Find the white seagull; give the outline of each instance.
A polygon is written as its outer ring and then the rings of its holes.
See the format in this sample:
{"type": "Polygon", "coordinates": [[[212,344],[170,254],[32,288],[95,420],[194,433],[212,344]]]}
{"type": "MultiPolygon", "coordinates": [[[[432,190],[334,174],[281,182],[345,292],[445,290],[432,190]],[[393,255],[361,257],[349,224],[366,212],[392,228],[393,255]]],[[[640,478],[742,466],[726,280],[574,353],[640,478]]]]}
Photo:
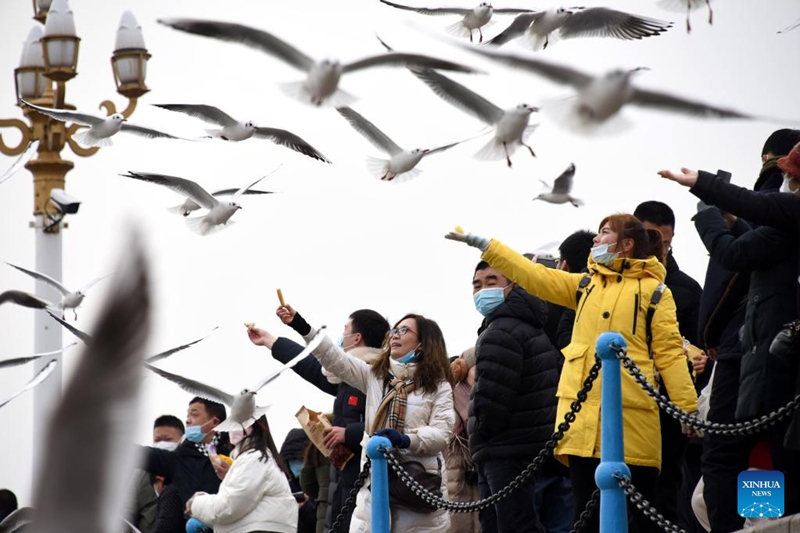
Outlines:
{"type": "MultiPolygon", "coordinates": [[[[555,204],[571,203],[573,206],[578,207],[584,204],[582,200],[572,197],[570,194],[572,188],[575,171],[574,162],[556,179],[550,192],[540,194],[532,200],[541,200],[555,204]]],[[[549,188],[551,186],[542,180],[539,180],[549,188]]]]}
{"type": "Polygon", "coordinates": [[[95,284],[111,275],[111,273],[96,278],[78,290],[72,291],[65,287],[64,285],[45,274],[24,268],[10,263],[5,263],[10,266],[30,276],[51,286],[57,290],[62,294],[62,299],[55,307],[62,310],[62,320],[66,309],[72,309],[76,320],[77,316],[76,308],[80,306],[86,296],[86,292],[95,284]]]}
{"type": "Polygon", "coordinates": [[[686,29],[687,33],[691,33],[690,12],[698,9],[704,4],[708,7],[708,22],[710,26],[713,22],[713,11],[710,2],[712,0],[657,0],[656,4],[663,9],[669,11],[686,13],[686,29]]]}
{"type": "Polygon", "coordinates": [[[192,200],[202,207],[210,210],[205,215],[186,219],[187,226],[193,231],[203,236],[211,234],[223,229],[235,223],[231,218],[242,206],[237,202],[240,196],[267,176],[263,176],[250,184],[237,190],[227,202],[221,202],[195,182],[187,179],[159,174],[129,171],[121,176],[157,184],[164,186],[192,200]]]}
{"type": "Polygon", "coordinates": [[[38,139],[31,142],[28,146],[9,168],[0,175],[0,184],[9,179],[36,154],[40,142],[38,139]]]}
{"type": "Polygon", "coordinates": [[[39,353],[24,357],[14,358],[2,360],[0,362],[0,368],[4,368],[22,365],[41,358],[60,354],[68,349],[77,345],[78,343],[74,342],[60,349],[52,351],[39,353]]]}
{"type": "MultiPolygon", "coordinates": [[[[782,30],[780,30],[776,33],[785,33],[790,31],[798,27],[800,27],[800,18],[796,20],[791,24],[782,30]]],[[[2,181],[1,179],[0,182],[2,181]]]]}
{"type": "Polygon", "coordinates": [[[14,399],[26,391],[35,387],[49,377],[55,368],[57,362],[56,359],[52,360],[35,375],[23,388],[11,395],[1,400],[0,401],[0,408],[7,404],[14,399]]]}
{"type": "Polygon", "coordinates": [[[119,267],[93,331],[94,343],[84,350],[53,411],[43,443],[41,462],[32,500],[35,516],[30,532],[77,531],[91,533],[120,531],[120,515],[125,515],[129,478],[139,458],[135,450],[135,431],[138,419],[143,355],[149,338],[152,303],[149,288],[146,261],[142,247],[142,238],[125,243],[119,267]],[[78,472],[95,481],[93,490],[75,490],[75,479],[78,472]]]}
{"type": "Polygon", "coordinates": [[[235,396],[207,384],[165,371],[145,361],[145,367],[162,377],[177,384],[180,388],[192,394],[227,405],[231,408],[230,416],[222,423],[215,428],[215,432],[226,432],[236,429],[245,429],[266,412],[269,407],[257,407],[255,401],[255,395],[284,372],[311,354],[314,349],[320,344],[325,334],[326,328],[323,326],[309,343],[306,348],[280,368],[274,371],[250,388],[243,389],[235,396]]]}
{"type": "Polygon", "coordinates": [[[36,309],[45,309],[52,306],[53,304],[26,292],[17,290],[8,290],[0,293],[0,305],[7,303],[13,303],[25,307],[36,309]]]}
{"type": "Polygon", "coordinates": [[[527,147],[532,156],[536,156],[532,147],[525,143],[526,137],[535,130],[538,124],[529,125],[530,115],[540,109],[522,102],[513,108],[504,110],[460,84],[433,70],[410,68],[413,73],[444,100],[458,108],[476,117],[494,128],[494,135],[491,141],[480,150],[475,156],[481,159],[494,160],[505,157],[508,167],[512,167],[510,156],[520,146],[527,147]]]}
{"type": "MultiPolygon", "coordinates": [[[[170,212],[180,214],[185,217],[194,211],[203,208],[199,204],[190,198],[188,198],[180,205],[171,207],[167,209],[170,212]]],[[[211,195],[215,197],[220,196],[226,196],[233,195],[239,189],[227,188],[212,192],[211,195]]],[[[274,192],[255,189],[248,189],[241,194],[246,195],[253,195],[274,194],[274,192]]]]}
{"type": "Polygon", "coordinates": [[[259,50],[284,61],[294,67],[307,73],[306,81],[283,84],[283,89],[289,94],[305,102],[319,106],[328,101],[335,107],[347,106],[354,98],[337,88],[342,75],[367,68],[379,66],[405,66],[409,64],[438,69],[472,73],[477,71],[469,67],[424,55],[404,53],[390,53],[373,56],[349,63],[343,64],[337,60],[327,59],[316,61],[291,45],[267,32],[239,24],[202,20],[177,18],[158,20],[163,24],[182,31],[227,41],[236,42],[259,50]]]}
{"type": "Polygon", "coordinates": [[[610,37],[625,40],[632,40],[657,35],[671,27],[672,23],[638,16],[604,7],[588,8],[558,8],[518,15],[510,26],[486,43],[493,45],[501,45],[524,35],[534,50],[542,50],[560,38],[564,39],[586,37],[610,37]]]}
{"type": "Polygon", "coordinates": [[[431,149],[423,149],[417,148],[410,150],[406,150],[400,147],[372,123],[354,110],[348,107],[337,108],[337,110],[350,124],[353,128],[375,146],[389,155],[390,159],[381,159],[371,157],[367,159],[367,165],[371,173],[380,180],[392,181],[399,177],[396,183],[408,180],[418,175],[422,171],[414,167],[426,156],[442,152],[458,145],[461,141],[431,149]]]}
{"type": "Polygon", "coordinates": [[[483,36],[481,28],[489,24],[494,14],[517,14],[534,12],[533,10],[512,8],[494,8],[490,2],[482,2],[473,8],[457,8],[441,7],[437,8],[413,7],[394,3],[387,0],[380,0],[382,3],[401,10],[412,11],[419,14],[436,16],[447,15],[458,15],[462,17],[460,21],[448,27],[449,31],[460,36],[469,36],[469,40],[473,43],[473,30],[479,30],[479,42],[483,42],[483,36]]]}
{"type": "Polygon", "coordinates": [[[102,117],[80,112],[42,107],[30,103],[24,100],[20,100],[27,106],[58,121],[73,123],[88,127],[88,130],[82,131],[74,135],[74,139],[85,146],[112,146],[113,142],[110,138],[121,131],[134,134],[148,138],[157,138],[180,139],[178,137],[156,130],[128,123],[122,114],[116,113],[106,117],[102,117]]]}
{"type": "Polygon", "coordinates": [[[205,130],[212,137],[235,142],[242,141],[253,137],[261,139],[267,139],[277,144],[323,162],[332,163],[325,156],[302,138],[286,130],[274,128],[260,127],[252,120],[242,121],[237,120],[216,107],[209,105],[171,104],[152,104],[156,107],[185,114],[219,126],[220,128],[205,130]]]}
{"type": "Polygon", "coordinates": [[[544,77],[555,83],[570,85],[577,91],[576,98],[572,99],[568,108],[568,113],[559,124],[568,126],[581,133],[586,133],[618,113],[626,104],[706,118],[754,119],[772,121],[776,119],[747,114],[738,111],[703,103],[661,92],[636,88],[631,83],[632,75],[647,68],[638,68],[626,70],[614,70],[598,77],[565,65],[544,61],[533,57],[513,55],[471,46],[463,46],[471,51],[494,59],[517,69],[525,70],[544,77]]]}

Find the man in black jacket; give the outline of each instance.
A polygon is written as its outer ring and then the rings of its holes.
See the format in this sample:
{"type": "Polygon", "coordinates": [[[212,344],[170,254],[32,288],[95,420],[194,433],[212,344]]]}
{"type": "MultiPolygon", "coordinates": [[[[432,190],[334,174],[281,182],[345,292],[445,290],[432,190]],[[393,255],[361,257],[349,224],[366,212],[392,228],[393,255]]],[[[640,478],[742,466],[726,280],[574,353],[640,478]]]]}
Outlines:
{"type": "MultiPolygon", "coordinates": [[[[473,294],[477,309],[485,317],[476,346],[476,364],[477,380],[472,392],[469,417],[469,448],[478,471],[480,496],[486,498],[498,492],[514,480],[537,455],[554,430],[559,353],[553,346],[544,331],[546,307],[543,302],[512,283],[498,271],[482,261],[477,265],[473,278],[473,294]]],[[[481,533],[498,533],[544,532],[540,515],[553,510],[563,517],[573,516],[567,511],[545,506],[537,513],[535,487],[544,476],[541,472],[536,482],[529,480],[503,499],[480,513],[481,533]]]]}
{"type": "MultiPolygon", "coordinates": [[[[341,512],[345,502],[359,475],[361,444],[364,434],[365,395],[357,389],[343,382],[327,372],[312,354],[293,366],[293,371],[304,379],[324,392],[335,396],[333,411],[334,417],[333,426],[325,431],[325,445],[331,448],[338,444],[346,446],[354,455],[340,471],[331,466],[331,484],[329,490],[329,503],[326,530],[330,530],[341,512]]],[[[340,346],[351,355],[370,363],[379,354],[390,326],[385,317],[371,309],[361,309],[352,313],[345,324],[343,333],[339,340],[340,346]]],[[[302,351],[305,347],[286,338],[267,333],[264,345],[271,349],[273,358],[285,364],[302,351]]],[[[307,335],[311,326],[289,305],[285,305],[291,314],[287,324],[300,334],[307,335]]],[[[348,531],[353,508],[341,518],[339,531],[348,531]]]]}

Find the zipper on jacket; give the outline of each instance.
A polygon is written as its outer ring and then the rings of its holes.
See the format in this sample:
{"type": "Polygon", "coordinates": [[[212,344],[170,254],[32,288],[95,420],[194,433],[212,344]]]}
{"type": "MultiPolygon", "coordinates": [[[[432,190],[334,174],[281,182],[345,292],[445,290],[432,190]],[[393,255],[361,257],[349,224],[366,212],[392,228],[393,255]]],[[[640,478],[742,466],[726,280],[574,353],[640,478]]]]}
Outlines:
{"type": "Polygon", "coordinates": [[[578,309],[575,321],[577,323],[581,315],[584,306],[595,285],[592,285],[585,290],[585,297],[583,297],[581,302],[580,309],[578,309]]]}
{"type": "Polygon", "coordinates": [[[636,335],[636,331],[637,321],[639,309],[639,296],[640,295],[636,294],[634,296],[635,302],[633,318],[633,324],[632,335],[634,336],[636,335]]]}

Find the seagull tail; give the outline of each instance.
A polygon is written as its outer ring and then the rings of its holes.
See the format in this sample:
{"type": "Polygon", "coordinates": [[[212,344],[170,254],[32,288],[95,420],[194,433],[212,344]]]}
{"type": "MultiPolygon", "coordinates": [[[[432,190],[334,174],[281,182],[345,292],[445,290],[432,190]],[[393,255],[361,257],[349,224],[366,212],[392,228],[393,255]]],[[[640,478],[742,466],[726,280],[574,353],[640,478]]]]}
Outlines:
{"type": "Polygon", "coordinates": [[[229,220],[223,224],[213,224],[209,223],[205,220],[205,216],[197,216],[199,217],[186,218],[186,224],[192,231],[202,236],[207,236],[218,232],[226,228],[235,223],[235,221],[229,220]]]}
{"type": "Polygon", "coordinates": [[[457,37],[462,38],[469,38],[470,36],[471,30],[464,25],[462,19],[457,22],[449,25],[444,28],[450,34],[457,37]]]}
{"type": "Polygon", "coordinates": [[[214,431],[218,433],[223,432],[229,432],[233,430],[241,429],[241,424],[233,420],[232,417],[229,417],[224,421],[214,428],[214,431]]]}
{"type": "Polygon", "coordinates": [[[342,90],[338,89],[330,96],[319,102],[315,101],[312,94],[305,85],[305,81],[300,81],[296,82],[288,82],[279,84],[280,89],[287,95],[306,104],[328,107],[347,107],[356,101],[356,98],[342,90]]]}
{"type": "Polygon", "coordinates": [[[505,151],[503,145],[495,136],[490,141],[479,150],[474,156],[478,159],[487,161],[494,160],[504,160],[506,156],[506,151],[509,156],[513,154],[519,145],[518,142],[507,143],[505,151]]]}
{"type": "Polygon", "coordinates": [[[547,46],[551,46],[559,39],[557,31],[552,32],[547,36],[537,34],[530,31],[526,31],[523,38],[523,42],[530,48],[535,51],[542,51],[547,43],[547,46]]]}
{"type": "Polygon", "coordinates": [[[93,135],[89,129],[79,132],[73,135],[73,139],[83,146],[102,147],[112,146],[113,142],[110,137],[100,138],[93,135]]]}
{"type": "Polygon", "coordinates": [[[377,179],[382,179],[388,172],[388,160],[372,157],[367,157],[366,161],[366,165],[368,170],[371,175],[377,179]]]}
{"type": "Polygon", "coordinates": [[[184,215],[185,217],[185,208],[183,204],[182,204],[167,208],[167,211],[171,213],[184,215]]]}

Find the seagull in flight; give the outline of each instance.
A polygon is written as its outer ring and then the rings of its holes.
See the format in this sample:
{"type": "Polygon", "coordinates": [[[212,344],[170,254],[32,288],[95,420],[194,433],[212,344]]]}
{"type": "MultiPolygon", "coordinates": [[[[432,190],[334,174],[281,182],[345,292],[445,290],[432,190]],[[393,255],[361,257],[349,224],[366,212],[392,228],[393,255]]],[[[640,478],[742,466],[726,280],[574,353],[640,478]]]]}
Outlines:
{"type": "Polygon", "coordinates": [[[28,146],[9,168],[0,175],[0,184],[9,179],[36,154],[40,142],[38,139],[31,142],[28,146]]]}
{"type": "Polygon", "coordinates": [[[581,133],[585,133],[617,114],[626,104],[705,118],[742,119],[777,121],[776,119],[747,114],[742,112],[696,101],[662,92],[635,88],[631,82],[632,75],[647,69],[642,67],[628,70],[617,69],[602,75],[596,76],[565,65],[545,61],[535,58],[504,53],[471,46],[463,46],[473,52],[489,57],[514,68],[527,71],[542,76],[555,83],[569,85],[577,91],[576,98],[571,99],[567,115],[560,123],[568,126],[581,133]]]}
{"type": "Polygon", "coordinates": [[[309,343],[306,348],[280,368],[272,372],[252,387],[243,389],[236,395],[230,394],[207,384],[168,372],[145,362],[145,367],[162,377],[177,384],[180,388],[192,394],[227,405],[231,408],[230,416],[221,424],[215,428],[215,432],[226,432],[236,429],[245,429],[266,412],[269,407],[257,407],[255,401],[255,395],[263,388],[289,369],[308,356],[321,342],[325,334],[326,329],[324,325],[309,343]]]}
{"type": "Polygon", "coordinates": [[[539,124],[529,125],[530,115],[540,109],[522,102],[511,109],[504,110],[460,84],[435,71],[428,69],[418,69],[411,66],[410,71],[432,89],[434,93],[450,104],[474,116],[490,126],[494,126],[494,137],[475,156],[480,159],[495,160],[505,157],[508,167],[512,167],[510,156],[520,146],[527,147],[532,156],[536,157],[533,148],[524,142],[526,138],[539,124]]]}
{"type": "Polygon", "coordinates": [[[66,110],[41,107],[21,99],[25,105],[56,120],[63,122],[69,122],[88,127],[88,130],[77,133],[73,139],[86,146],[113,146],[111,137],[121,131],[152,139],[157,138],[180,139],[178,137],[156,130],[128,123],[126,118],[122,114],[116,113],[106,117],[100,117],[89,114],[66,110]]]}
{"type": "MultiPolygon", "coordinates": [[[[786,33],[798,27],[800,27],[800,18],[796,20],[791,24],[782,30],[781,30],[776,33],[786,33]]],[[[0,182],[2,182],[2,179],[0,179],[0,182]]]]}
{"type": "MultiPolygon", "coordinates": [[[[582,200],[572,197],[570,194],[572,188],[575,171],[574,162],[556,179],[550,192],[540,194],[533,200],[541,200],[555,204],[571,203],[573,206],[578,207],[584,204],[582,200]]],[[[550,187],[548,183],[540,180],[545,186],[550,187]]]]}
{"type": "Polygon", "coordinates": [[[10,263],[5,263],[10,266],[28,275],[53,287],[62,294],[62,301],[55,306],[62,310],[62,320],[66,309],[72,309],[76,320],[77,320],[77,309],[86,297],[86,292],[95,284],[111,275],[111,273],[96,278],[78,290],[72,291],[56,280],[42,273],[27,269],[10,263]]]}
{"type": "MultiPolygon", "coordinates": [[[[192,213],[194,211],[203,208],[199,204],[190,198],[188,198],[180,205],[166,209],[170,212],[180,214],[185,217],[192,213]]],[[[238,189],[230,188],[225,188],[211,193],[211,195],[215,197],[220,196],[227,196],[235,194],[238,189]]],[[[255,189],[248,189],[241,194],[246,195],[253,195],[274,194],[274,192],[255,189]]]]}
{"type": "Polygon", "coordinates": [[[479,42],[483,42],[483,36],[481,28],[489,24],[494,14],[517,14],[534,12],[533,10],[512,8],[494,8],[492,4],[487,2],[482,2],[473,8],[452,8],[448,7],[424,8],[412,7],[391,2],[387,0],[380,0],[382,3],[401,10],[412,11],[419,14],[436,16],[447,15],[458,15],[462,17],[460,21],[448,27],[448,30],[460,36],[469,36],[469,40],[473,43],[473,30],[479,30],[479,42]]]}
{"type": "Polygon", "coordinates": [[[157,184],[164,186],[192,200],[200,206],[209,210],[205,215],[191,218],[187,218],[186,222],[189,228],[200,235],[205,236],[226,228],[234,223],[230,218],[242,207],[238,202],[239,197],[262,180],[268,176],[263,176],[250,184],[237,190],[227,202],[222,202],[208,192],[195,182],[184,178],[152,173],[130,171],[121,176],[157,184]]]}
{"type": "Polygon", "coordinates": [[[30,355],[31,356],[0,360],[0,368],[4,368],[22,365],[41,358],[60,354],[72,347],[76,346],[77,342],[74,342],[62,348],[57,350],[30,355]]]}
{"type": "Polygon", "coordinates": [[[0,409],[14,399],[22,394],[26,391],[32,389],[49,377],[55,368],[57,360],[53,359],[38,372],[23,388],[11,395],[3,399],[0,399],[0,409]]]}
{"type": "Polygon", "coordinates": [[[691,33],[690,15],[691,11],[698,9],[704,4],[708,7],[708,22],[710,26],[713,22],[713,11],[710,2],[712,0],[658,0],[656,3],[663,9],[668,11],[679,12],[685,11],[686,15],[686,29],[687,33],[691,33]]]}
{"type": "Polygon", "coordinates": [[[158,20],[163,24],[178,30],[226,41],[236,42],[271,55],[306,73],[308,77],[303,81],[282,85],[285,92],[307,103],[319,106],[329,101],[335,107],[347,106],[354,98],[338,88],[340,79],[345,74],[376,66],[403,66],[411,64],[423,67],[471,73],[478,71],[470,67],[424,55],[405,53],[388,53],[369,57],[356,61],[344,64],[332,59],[316,61],[288,43],[265,31],[239,24],[204,20],[176,18],[158,20]]]}
{"type": "Polygon", "coordinates": [[[410,179],[418,175],[421,171],[415,167],[425,156],[442,152],[458,145],[461,141],[431,149],[423,149],[417,148],[410,150],[403,149],[373,124],[354,110],[348,107],[337,108],[337,110],[350,124],[353,128],[375,146],[389,155],[390,159],[368,158],[367,165],[370,171],[378,178],[385,181],[392,181],[398,178],[397,183],[410,179]]]}
{"type": "Polygon", "coordinates": [[[15,290],[8,290],[0,293],[0,305],[7,303],[13,303],[25,307],[36,309],[46,309],[54,305],[49,302],[23,291],[15,290]]]}
{"type": "Polygon", "coordinates": [[[524,35],[534,50],[542,50],[559,39],[590,37],[610,37],[625,40],[634,40],[656,35],[666,31],[671,27],[672,23],[634,15],[624,12],[602,7],[588,8],[565,8],[561,7],[518,15],[509,27],[486,43],[499,46],[524,35]]]}
{"type": "Polygon", "coordinates": [[[259,127],[253,120],[241,121],[237,120],[218,108],[210,105],[172,104],[154,104],[154,106],[171,111],[185,114],[219,126],[220,128],[205,130],[212,137],[235,142],[243,141],[252,137],[269,140],[276,144],[286,147],[297,152],[326,163],[332,162],[302,138],[286,130],[273,128],[259,127]]]}

